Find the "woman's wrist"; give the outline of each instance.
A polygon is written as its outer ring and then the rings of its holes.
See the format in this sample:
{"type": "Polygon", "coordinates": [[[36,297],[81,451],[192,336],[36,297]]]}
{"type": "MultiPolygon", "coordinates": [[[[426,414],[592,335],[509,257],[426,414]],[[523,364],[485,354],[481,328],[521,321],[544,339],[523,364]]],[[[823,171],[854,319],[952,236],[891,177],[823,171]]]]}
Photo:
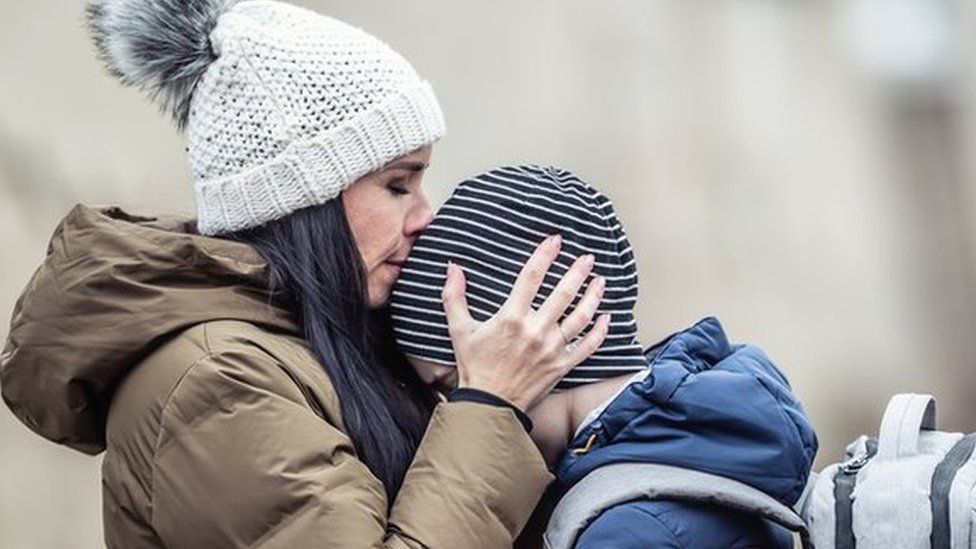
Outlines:
{"type": "Polygon", "coordinates": [[[511,409],[527,432],[531,432],[533,427],[532,421],[526,413],[520,408],[506,399],[492,393],[470,387],[460,387],[455,389],[448,395],[447,400],[451,402],[472,402],[511,409]]]}

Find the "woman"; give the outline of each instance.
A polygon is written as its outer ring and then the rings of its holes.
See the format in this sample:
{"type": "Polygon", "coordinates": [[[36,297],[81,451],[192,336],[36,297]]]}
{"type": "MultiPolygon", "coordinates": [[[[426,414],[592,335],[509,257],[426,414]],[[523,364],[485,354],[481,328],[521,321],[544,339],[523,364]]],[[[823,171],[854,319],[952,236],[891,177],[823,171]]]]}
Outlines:
{"type": "MultiPolygon", "coordinates": [[[[582,313],[569,324],[557,322],[569,303],[554,296],[536,313],[530,303],[559,249],[559,237],[548,238],[528,262],[502,312],[480,323],[466,315],[463,277],[455,272],[444,288],[444,302],[455,314],[452,329],[462,388],[438,405],[394,349],[384,304],[413,242],[432,216],[420,184],[434,144],[443,134],[442,115],[432,92],[400,56],[368,34],[337,21],[285,4],[270,1],[180,0],[115,0],[90,8],[90,21],[101,55],[122,82],[147,89],[185,130],[200,217],[193,224],[76,207],[56,231],[47,257],[19,300],[0,367],[3,398],[19,418],[42,436],[92,454],[102,451],[105,536],[109,547],[365,547],[500,547],[510,545],[552,477],[519,420],[569,369],[597,348],[607,333],[607,317],[599,318],[577,344],[566,346],[593,318],[582,313]]],[[[589,271],[581,266],[565,274],[574,295],[589,271]]]]}

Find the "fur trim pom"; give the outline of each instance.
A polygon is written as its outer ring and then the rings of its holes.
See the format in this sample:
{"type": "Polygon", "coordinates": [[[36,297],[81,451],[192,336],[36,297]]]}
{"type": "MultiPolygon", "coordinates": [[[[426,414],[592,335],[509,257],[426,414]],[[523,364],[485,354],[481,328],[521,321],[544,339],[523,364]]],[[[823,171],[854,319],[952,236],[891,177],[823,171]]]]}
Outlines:
{"type": "Polygon", "coordinates": [[[118,77],[124,85],[134,86],[146,91],[153,100],[159,103],[162,110],[171,114],[180,129],[184,128],[188,120],[191,97],[198,82],[216,56],[211,47],[209,37],[220,15],[232,7],[236,0],[107,0],[87,6],[87,21],[100,57],[114,76],[118,77]]]}

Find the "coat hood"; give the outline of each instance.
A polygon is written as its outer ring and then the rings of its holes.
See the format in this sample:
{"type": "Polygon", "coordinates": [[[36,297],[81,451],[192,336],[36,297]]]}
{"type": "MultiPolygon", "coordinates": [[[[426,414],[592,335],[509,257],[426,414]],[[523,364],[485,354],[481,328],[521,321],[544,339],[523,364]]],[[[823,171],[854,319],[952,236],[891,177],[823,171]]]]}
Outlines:
{"type": "Polygon", "coordinates": [[[78,205],[63,219],[52,236],[45,259],[16,303],[6,344],[0,357],[0,388],[4,401],[21,421],[45,438],[94,455],[105,449],[105,426],[110,399],[116,386],[145,356],[168,339],[197,324],[218,319],[242,320],[294,335],[300,332],[291,314],[270,305],[266,289],[265,262],[253,248],[243,243],[196,234],[194,221],[135,216],[114,207],[100,210],[78,205]]]}

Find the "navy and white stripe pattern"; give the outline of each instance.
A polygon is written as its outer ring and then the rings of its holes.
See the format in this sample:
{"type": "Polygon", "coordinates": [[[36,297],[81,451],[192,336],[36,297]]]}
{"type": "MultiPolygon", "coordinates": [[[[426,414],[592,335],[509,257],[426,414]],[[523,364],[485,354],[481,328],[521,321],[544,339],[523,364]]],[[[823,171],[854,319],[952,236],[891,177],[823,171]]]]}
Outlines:
{"type": "MultiPolygon", "coordinates": [[[[635,257],[609,199],[567,171],[552,167],[520,166],[498,168],[460,183],[415,244],[393,290],[390,304],[397,342],[407,355],[438,363],[454,365],[455,361],[441,299],[449,259],[463,268],[467,278],[467,302],[473,317],[482,322],[495,314],[510,295],[519,272],[539,244],[550,235],[559,233],[563,238],[562,251],[547,274],[533,305],[538,308],[577,258],[588,253],[595,256],[594,274],[606,277],[606,290],[598,312],[612,314],[608,336],[598,351],[568,374],[556,388],[568,388],[647,368],[647,363],[636,337],[637,327],[633,312],[639,290],[635,257]]],[[[585,290],[583,285],[569,310],[575,308],[585,290]]]]}

